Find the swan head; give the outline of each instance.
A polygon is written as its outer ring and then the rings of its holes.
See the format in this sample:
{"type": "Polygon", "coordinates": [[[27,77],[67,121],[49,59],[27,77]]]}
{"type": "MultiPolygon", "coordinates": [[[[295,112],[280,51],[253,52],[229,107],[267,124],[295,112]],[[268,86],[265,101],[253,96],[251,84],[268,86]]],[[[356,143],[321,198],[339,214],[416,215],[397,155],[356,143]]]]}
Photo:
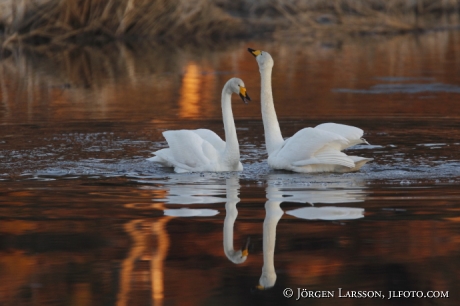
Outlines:
{"type": "Polygon", "coordinates": [[[274,62],[271,56],[268,52],[260,50],[256,50],[249,48],[248,47],[248,51],[255,57],[260,69],[263,69],[272,68],[274,64],[274,62]]]}
{"type": "Polygon", "coordinates": [[[227,83],[229,86],[230,91],[239,95],[243,102],[247,104],[251,100],[248,94],[243,81],[241,79],[237,78],[231,78],[227,83]]]}

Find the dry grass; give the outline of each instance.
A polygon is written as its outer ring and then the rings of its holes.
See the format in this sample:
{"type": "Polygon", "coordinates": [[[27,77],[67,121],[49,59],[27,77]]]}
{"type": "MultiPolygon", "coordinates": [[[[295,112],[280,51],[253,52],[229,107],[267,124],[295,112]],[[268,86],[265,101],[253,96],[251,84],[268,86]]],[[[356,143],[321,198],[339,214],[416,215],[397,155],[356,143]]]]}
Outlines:
{"type": "Polygon", "coordinates": [[[97,43],[104,43],[115,40],[136,40],[149,39],[161,43],[166,42],[173,44],[216,42],[242,35],[257,36],[261,34],[275,35],[279,37],[296,36],[315,38],[323,36],[350,34],[371,34],[397,33],[423,30],[438,27],[459,26],[460,0],[285,0],[132,0],[0,0],[0,29],[3,33],[2,43],[3,49],[15,44],[66,46],[70,43],[80,44],[97,43]]]}
{"type": "Polygon", "coordinates": [[[42,0],[3,0],[0,4],[0,11],[9,12],[3,16],[3,26],[6,39],[3,43],[4,47],[13,42],[20,42],[38,45],[43,44],[61,45],[74,42],[79,43],[92,43],[105,42],[117,39],[137,39],[154,38],[159,41],[175,42],[179,43],[183,40],[199,41],[212,39],[216,40],[241,33],[241,26],[237,19],[231,18],[207,0],[42,0]]]}
{"type": "Polygon", "coordinates": [[[278,38],[294,37],[296,40],[300,37],[315,39],[326,37],[346,35],[387,34],[393,34],[428,30],[429,29],[458,28],[460,24],[459,20],[460,12],[460,0],[307,0],[262,0],[258,1],[246,0],[220,0],[218,5],[227,11],[240,11],[245,12],[244,19],[255,20],[255,26],[261,25],[266,28],[274,28],[273,34],[278,38]]]}

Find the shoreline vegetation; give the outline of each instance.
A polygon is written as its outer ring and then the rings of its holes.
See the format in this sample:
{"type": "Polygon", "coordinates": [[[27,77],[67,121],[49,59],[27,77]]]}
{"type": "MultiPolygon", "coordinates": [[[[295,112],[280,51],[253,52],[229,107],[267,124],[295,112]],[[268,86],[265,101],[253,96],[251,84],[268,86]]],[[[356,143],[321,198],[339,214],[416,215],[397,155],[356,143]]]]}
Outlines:
{"type": "Polygon", "coordinates": [[[159,44],[178,45],[194,44],[199,45],[208,45],[243,37],[250,38],[300,39],[310,41],[327,37],[397,34],[440,29],[458,29],[460,24],[460,0],[305,0],[175,0],[0,0],[0,42],[2,51],[11,49],[18,45],[36,48],[66,48],[72,45],[101,45],[115,41],[148,41],[159,44]]]}

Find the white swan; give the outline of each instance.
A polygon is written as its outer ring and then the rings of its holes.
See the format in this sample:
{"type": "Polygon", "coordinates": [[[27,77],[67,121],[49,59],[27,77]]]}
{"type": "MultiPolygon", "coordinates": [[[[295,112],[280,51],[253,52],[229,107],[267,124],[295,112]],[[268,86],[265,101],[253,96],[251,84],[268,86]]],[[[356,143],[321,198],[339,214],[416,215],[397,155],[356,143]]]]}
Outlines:
{"type": "Polygon", "coordinates": [[[174,167],[174,171],[178,173],[191,172],[243,171],[243,167],[240,161],[240,154],[238,141],[233,116],[231,105],[231,93],[238,93],[245,104],[250,100],[243,82],[240,78],[231,78],[224,86],[222,93],[222,109],[226,143],[217,134],[212,131],[207,129],[187,130],[166,131],[162,133],[170,147],[153,152],[156,156],[147,159],[160,164],[166,167],[174,167]]]}
{"type": "Polygon", "coordinates": [[[349,172],[359,170],[364,164],[373,159],[354,156],[348,156],[344,153],[341,150],[360,143],[368,143],[362,138],[363,132],[361,129],[351,126],[332,123],[327,123],[321,124],[313,128],[305,128],[299,131],[290,138],[284,140],[282,136],[274,107],[271,84],[271,79],[272,69],[274,62],[270,54],[264,51],[248,48],[248,50],[256,59],[258,63],[261,76],[261,106],[265,135],[265,139],[268,156],[268,164],[275,169],[283,169],[298,172],[308,173],[319,172],[349,172]]]}

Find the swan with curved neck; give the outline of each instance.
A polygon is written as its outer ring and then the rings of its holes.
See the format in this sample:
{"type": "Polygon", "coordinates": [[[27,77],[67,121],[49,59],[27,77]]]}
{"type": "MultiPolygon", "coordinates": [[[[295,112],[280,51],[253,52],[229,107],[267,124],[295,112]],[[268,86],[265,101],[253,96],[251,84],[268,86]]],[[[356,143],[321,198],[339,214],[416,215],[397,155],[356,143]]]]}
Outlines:
{"type": "Polygon", "coordinates": [[[207,172],[230,171],[242,171],[243,167],[240,161],[240,155],[239,146],[231,105],[231,97],[232,93],[237,93],[246,104],[251,99],[248,95],[243,81],[238,78],[231,78],[223,87],[221,100],[222,106],[223,121],[225,133],[225,142],[213,131],[207,129],[187,130],[166,131],[162,133],[170,147],[153,152],[156,156],[147,159],[166,167],[174,167],[174,171],[178,173],[189,172],[207,172]]]}
{"type": "Polygon", "coordinates": [[[373,159],[354,156],[348,156],[341,150],[360,143],[368,143],[362,138],[363,132],[361,129],[351,126],[333,123],[327,123],[321,124],[313,128],[305,128],[299,131],[290,138],[284,140],[282,136],[275,109],[273,100],[271,78],[274,62],[270,54],[264,51],[248,48],[248,51],[256,58],[261,76],[261,109],[265,135],[266,148],[268,153],[268,164],[274,169],[281,169],[304,173],[325,172],[350,172],[359,170],[364,164],[373,159]]]}

